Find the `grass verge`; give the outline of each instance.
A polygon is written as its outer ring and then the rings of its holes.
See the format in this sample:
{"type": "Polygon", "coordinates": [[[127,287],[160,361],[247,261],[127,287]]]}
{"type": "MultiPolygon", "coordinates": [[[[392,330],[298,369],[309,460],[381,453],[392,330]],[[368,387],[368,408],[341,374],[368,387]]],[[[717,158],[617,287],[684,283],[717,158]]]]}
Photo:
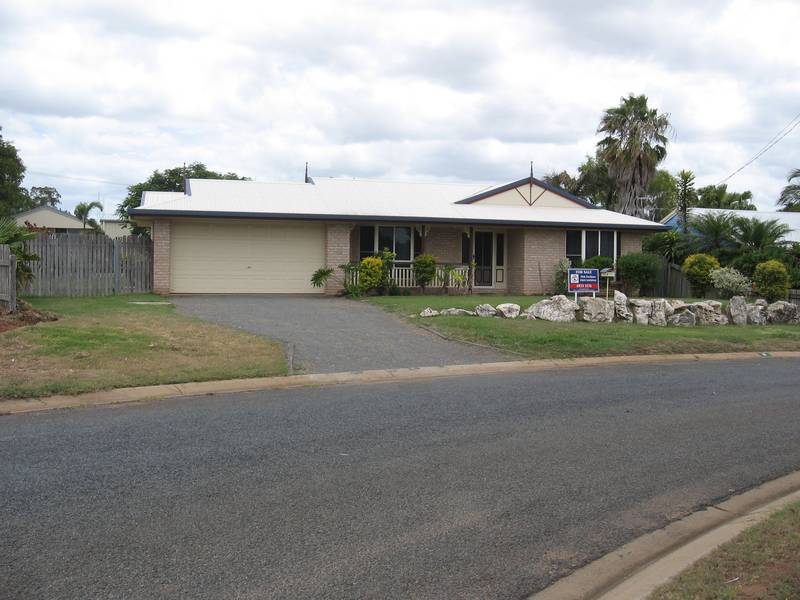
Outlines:
{"type": "Polygon", "coordinates": [[[759,599],[786,600],[800,598],[800,513],[800,503],[795,503],[776,513],[765,521],[745,531],[730,542],[725,544],[670,582],[661,587],[652,594],[649,600],[682,600],[691,599],[714,600],[742,600],[759,599]]]}
{"type": "Polygon", "coordinates": [[[0,399],[48,396],[55,394],[71,394],[122,387],[279,375],[287,374],[287,367],[282,345],[265,338],[179,315],[172,304],[132,304],[133,300],[163,302],[163,298],[145,294],[86,298],[32,298],[28,300],[35,308],[57,313],[59,320],[0,333],[0,399]]]}
{"type": "Polygon", "coordinates": [[[480,303],[498,304],[504,302],[513,302],[525,308],[542,298],[535,297],[499,296],[451,296],[374,297],[363,300],[407,318],[412,322],[430,327],[453,339],[480,343],[519,354],[529,358],[568,358],[588,356],[756,351],[800,350],[800,327],[792,325],[748,326],[713,326],[686,328],[647,327],[625,323],[557,323],[542,321],[492,319],[469,317],[437,317],[423,320],[416,316],[426,305],[436,309],[451,307],[470,309],[480,303]]]}

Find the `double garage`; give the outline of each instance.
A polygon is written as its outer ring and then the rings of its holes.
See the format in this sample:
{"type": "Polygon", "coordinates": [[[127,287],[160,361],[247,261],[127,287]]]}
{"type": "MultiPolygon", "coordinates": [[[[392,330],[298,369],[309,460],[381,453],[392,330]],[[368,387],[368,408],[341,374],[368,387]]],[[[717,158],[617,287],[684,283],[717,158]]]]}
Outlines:
{"type": "Polygon", "coordinates": [[[321,223],[291,223],[235,222],[176,220],[170,226],[170,292],[175,293],[322,293],[310,285],[310,278],[313,272],[325,264],[325,226],[321,223]]]}

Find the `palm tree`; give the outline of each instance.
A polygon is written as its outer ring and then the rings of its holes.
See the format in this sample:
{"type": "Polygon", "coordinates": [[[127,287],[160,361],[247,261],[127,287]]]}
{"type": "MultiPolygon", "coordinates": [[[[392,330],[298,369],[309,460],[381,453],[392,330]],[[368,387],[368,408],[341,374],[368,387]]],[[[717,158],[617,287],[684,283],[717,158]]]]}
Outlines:
{"type": "Polygon", "coordinates": [[[676,206],[679,217],[679,220],[683,233],[688,233],[689,208],[694,205],[697,198],[697,194],[694,188],[694,183],[695,177],[692,171],[686,170],[681,170],[678,175],[677,186],[678,188],[677,193],[676,206]]]}
{"type": "Polygon", "coordinates": [[[753,196],[751,191],[737,192],[728,192],[726,183],[718,185],[711,185],[703,187],[697,190],[697,207],[737,210],[757,210],[757,208],[751,201],[753,196]]]}
{"type": "Polygon", "coordinates": [[[32,279],[33,275],[29,262],[39,260],[39,256],[28,251],[24,242],[36,238],[36,233],[23,226],[19,225],[14,218],[8,217],[0,217],[0,244],[8,245],[11,251],[17,257],[16,266],[16,278],[18,287],[24,287],[32,279]]]}
{"type": "Polygon", "coordinates": [[[608,164],[609,174],[616,182],[617,192],[617,211],[636,216],[645,216],[648,212],[644,197],[649,183],[656,171],[656,167],[666,156],[667,138],[665,134],[669,128],[669,116],[648,107],[646,95],[635,96],[631,94],[626,98],[622,98],[620,106],[609,108],[604,114],[596,132],[606,135],[598,144],[598,156],[608,164]]]}
{"type": "Polygon", "coordinates": [[[90,218],[91,211],[96,209],[102,212],[103,210],[103,205],[98,201],[90,201],[92,202],[79,203],[74,210],[74,215],[81,221],[85,230],[88,224],[93,229],[98,231],[99,226],[95,219],[90,218]]]}
{"type": "Polygon", "coordinates": [[[690,218],[690,223],[694,239],[692,244],[695,251],[711,253],[716,256],[724,248],[731,245],[733,241],[734,216],[729,213],[709,213],[690,218]]]}
{"type": "Polygon", "coordinates": [[[790,227],[776,220],[760,220],[752,218],[736,218],[733,223],[732,238],[740,252],[766,251],[782,245],[786,235],[792,231],[790,227]]]}
{"type": "Polygon", "coordinates": [[[796,168],[791,171],[787,179],[789,183],[782,191],[778,200],[778,204],[784,207],[784,210],[791,211],[800,210],[800,168],[796,168]],[[797,180],[797,183],[792,183],[793,180],[797,180]]]}

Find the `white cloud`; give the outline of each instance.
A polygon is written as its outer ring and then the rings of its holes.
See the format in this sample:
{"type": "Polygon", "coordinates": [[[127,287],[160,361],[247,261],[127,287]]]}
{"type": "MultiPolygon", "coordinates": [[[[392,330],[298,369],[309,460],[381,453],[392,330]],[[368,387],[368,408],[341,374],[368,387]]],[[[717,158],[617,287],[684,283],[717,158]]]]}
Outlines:
{"type": "MultiPolygon", "coordinates": [[[[647,94],[653,105],[670,114],[675,133],[665,166],[695,170],[699,184],[715,183],[742,164],[800,110],[800,38],[795,34],[800,8],[795,2],[741,0],[618,2],[609,7],[585,1],[495,3],[484,0],[429,2],[187,2],[22,2],[5,2],[0,8],[0,116],[4,136],[16,142],[30,171],[27,185],[56,185],[69,206],[101,194],[109,208],[124,196],[124,187],[71,179],[49,179],[38,172],[134,184],[154,170],[200,159],[213,169],[236,172],[261,179],[299,179],[307,159],[314,174],[406,178],[502,180],[524,175],[532,159],[538,175],[553,169],[575,169],[584,156],[593,152],[597,123],[603,110],[630,92],[647,94]]],[[[800,154],[800,129],[730,182],[731,189],[752,189],[760,206],[770,207],[800,154]]]]}

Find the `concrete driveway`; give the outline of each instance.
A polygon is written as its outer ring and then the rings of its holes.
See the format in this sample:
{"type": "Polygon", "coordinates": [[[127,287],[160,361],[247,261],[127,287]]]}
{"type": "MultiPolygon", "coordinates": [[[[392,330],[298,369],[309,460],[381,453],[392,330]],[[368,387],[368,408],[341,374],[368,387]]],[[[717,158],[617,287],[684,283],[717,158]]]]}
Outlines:
{"type": "Polygon", "coordinates": [[[293,353],[293,367],[309,373],[356,371],[380,368],[416,367],[503,361],[513,358],[498,351],[448,341],[407,323],[379,308],[360,302],[339,298],[298,296],[236,296],[177,296],[172,299],[182,313],[283,341],[293,353]]]}

